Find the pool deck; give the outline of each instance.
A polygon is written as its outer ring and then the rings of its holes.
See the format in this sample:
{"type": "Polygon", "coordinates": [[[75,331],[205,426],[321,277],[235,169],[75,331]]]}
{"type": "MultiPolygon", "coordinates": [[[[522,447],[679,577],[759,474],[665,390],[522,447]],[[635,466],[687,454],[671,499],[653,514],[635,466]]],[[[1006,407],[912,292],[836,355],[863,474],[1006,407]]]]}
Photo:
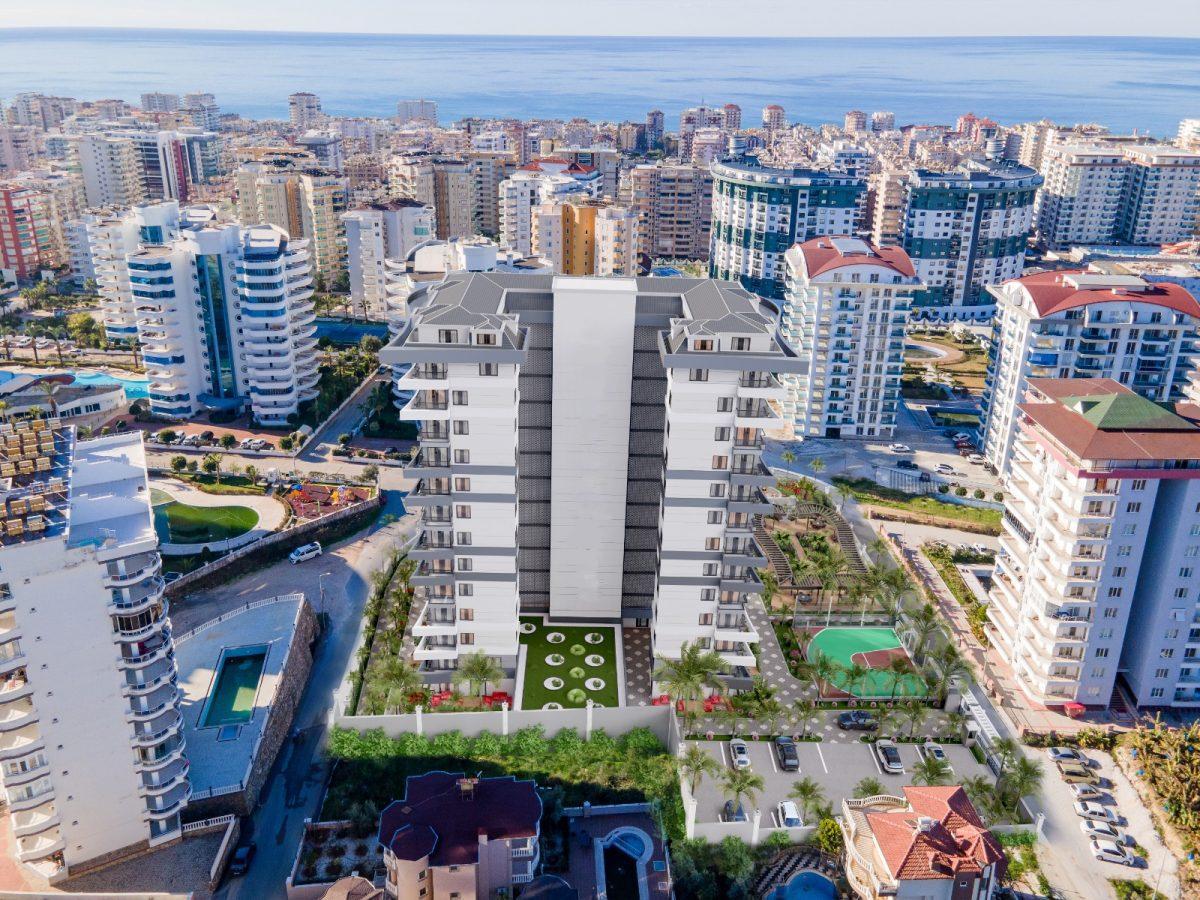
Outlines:
{"type": "Polygon", "coordinates": [[[183,699],[181,706],[188,756],[191,762],[190,779],[195,793],[239,784],[246,776],[275,695],[294,635],[302,600],[286,599],[251,609],[209,626],[202,626],[176,639],[176,656],[183,699]],[[236,739],[217,742],[218,726],[203,727],[202,720],[209,695],[214,686],[218,664],[225,649],[268,645],[251,720],[241,725],[236,739]]]}
{"type": "Polygon", "coordinates": [[[622,807],[595,806],[585,813],[579,808],[565,811],[570,822],[566,848],[569,855],[569,870],[566,878],[582,899],[596,896],[597,884],[596,860],[594,842],[603,840],[616,830],[624,827],[637,829],[650,837],[653,847],[646,869],[648,893],[650,900],[668,900],[671,896],[668,874],[665,868],[666,855],[662,839],[654,819],[647,811],[619,811],[622,807]],[[656,861],[663,863],[663,871],[655,872],[653,866],[656,861]]]}

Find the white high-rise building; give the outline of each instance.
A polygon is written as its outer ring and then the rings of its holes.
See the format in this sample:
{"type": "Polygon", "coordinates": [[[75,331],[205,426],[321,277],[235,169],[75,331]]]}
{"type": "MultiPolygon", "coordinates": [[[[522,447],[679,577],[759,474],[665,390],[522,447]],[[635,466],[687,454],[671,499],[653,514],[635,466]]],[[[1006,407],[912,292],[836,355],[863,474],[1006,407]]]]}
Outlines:
{"type": "Polygon", "coordinates": [[[1009,476],[1004,524],[988,608],[990,643],[1015,672],[1017,685],[1033,701],[1050,706],[1078,703],[1093,707],[1108,707],[1119,678],[1139,706],[1200,706],[1200,667],[1195,658],[1200,639],[1196,561],[1200,546],[1200,424],[1194,404],[1170,409],[1139,396],[1111,379],[1031,379],[1023,404],[1009,476]]]}
{"type": "Polygon", "coordinates": [[[560,274],[610,276],[636,274],[637,266],[635,238],[636,214],[631,210],[592,201],[567,201],[541,203],[533,210],[533,253],[553,262],[555,272],[560,274]]]}
{"type": "Polygon", "coordinates": [[[423,122],[432,125],[437,125],[438,119],[438,107],[435,101],[422,99],[414,100],[400,100],[397,104],[397,116],[398,124],[403,125],[415,121],[423,122]]]}
{"type": "Polygon", "coordinates": [[[913,292],[921,288],[910,260],[901,248],[877,248],[853,237],[825,237],[798,244],[787,252],[788,278],[781,310],[781,332],[800,357],[802,371],[782,377],[790,395],[783,405],[785,417],[792,421],[798,437],[890,437],[895,426],[904,358],[904,332],[913,292]]]}
{"type": "Polygon", "coordinates": [[[176,94],[157,92],[141,93],[140,102],[142,109],[148,112],[168,113],[177,111],[180,106],[180,97],[176,94]]]}
{"type": "Polygon", "coordinates": [[[96,133],[70,135],[70,167],[82,175],[88,207],[107,207],[128,208],[151,198],[147,196],[142,178],[140,156],[134,143],[128,136],[96,133]]]}
{"type": "Polygon", "coordinates": [[[1181,120],[1175,142],[1177,146],[1185,150],[1200,151],[1200,118],[1190,118],[1181,120]]]}
{"type": "Polygon", "coordinates": [[[180,111],[186,114],[190,119],[193,126],[212,132],[218,131],[220,127],[220,111],[213,94],[206,92],[186,93],[181,100],[180,111]]]}
{"type": "Polygon", "coordinates": [[[322,124],[325,118],[320,99],[317,95],[307,92],[298,92],[289,95],[289,120],[292,126],[299,130],[305,130],[316,127],[322,124]]]}
{"type": "Polygon", "coordinates": [[[519,612],[548,613],[553,619],[653,624],[655,653],[676,657],[684,641],[700,642],[719,653],[744,676],[756,663],[751,647],[759,638],[745,611],[749,597],[762,589],[754,570],[766,560],[753,538],[752,516],[769,508],[759,488],[773,482],[761,459],[762,431],[779,423],[767,401],[783,399],[784,389],[772,374],[794,361],[775,337],[775,312],[737,286],[704,280],[675,278],[589,278],[476,274],[450,277],[432,287],[403,332],[380,355],[386,365],[411,365],[397,386],[415,392],[399,415],[421,423],[421,450],[408,474],[421,480],[405,502],[421,511],[425,531],[412,553],[419,561],[415,659],[430,684],[449,684],[460,653],[481,652],[499,659],[509,679],[515,676],[519,612]]]}
{"type": "Polygon", "coordinates": [[[387,310],[387,261],[403,261],[414,248],[434,236],[434,210],[413,200],[397,200],[361,209],[352,210],[341,215],[347,238],[347,260],[351,297],[354,305],[373,318],[384,318],[387,310]]]}
{"type": "Polygon", "coordinates": [[[290,239],[284,230],[268,225],[248,227],[215,221],[215,214],[203,217],[204,208],[187,210],[178,236],[157,246],[145,246],[125,257],[137,314],[137,326],[149,383],[150,407],[155,414],[184,419],[204,409],[248,409],[258,422],[283,426],[304,401],[317,397],[318,363],[308,241],[290,239]]]}
{"type": "Polygon", "coordinates": [[[554,158],[537,159],[524,166],[500,184],[500,245],[523,255],[533,254],[533,211],[539,204],[564,200],[598,199],[602,195],[603,177],[598,170],[554,158]]]}
{"type": "Polygon", "coordinates": [[[1002,473],[1007,470],[1020,417],[1019,410],[1029,378],[1110,377],[1149,399],[1166,403],[1183,399],[1195,368],[1193,343],[1200,324],[1200,304],[1184,287],[1171,282],[1149,282],[1138,276],[1076,270],[1033,274],[989,288],[997,302],[994,343],[982,407],[983,454],[1002,473]]]}
{"type": "Polygon", "coordinates": [[[335,132],[308,131],[295,139],[296,145],[303,148],[311,153],[320,167],[340,175],[344,167],[344,157],[341,135],[335,132]]]}
{"type": "Polygon", "coordinates": [[[0,442],[4,447],[4,542],[0,550],[0,712],[6,726],[0,736],[0,768],[15,858],[53,882],[109,860],[180,839],[180,815],[190,796],[177,675],[141,436],[135,432],[76,443],[74,430],[51,420],[0,425],[0,442]]]}
{"type": "Polygon", "coordinates": [[[1195,237],[1200,219],[1200,150],[1189,151],[1166,145],[1136,145],[1125,147],[1125,155],[1129,164],[1129,178],[1126,188],[1120,235],[1124,241],[1139,245],[1167,244],[1195,237]]]}

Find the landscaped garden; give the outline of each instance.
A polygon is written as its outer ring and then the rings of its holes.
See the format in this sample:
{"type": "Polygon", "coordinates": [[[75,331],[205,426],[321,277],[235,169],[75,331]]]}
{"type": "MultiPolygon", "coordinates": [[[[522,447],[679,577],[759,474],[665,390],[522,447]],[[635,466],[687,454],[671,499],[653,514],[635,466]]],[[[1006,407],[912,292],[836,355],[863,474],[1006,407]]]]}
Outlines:
{"type": "Polygon", "coordinates": [[[155,528],[159,538],[163,543],[182,544],[199,544],[216,542],[238,537],[252,530],[259,522],[258,513],[248,507],[237,506],[199,507],[176,501],[163,491],[152,489],[151,499],[153,504],[155,528]]]}
{"type": "Polygon", "coordinates": [[[371,498],[373,492],[370,488],[316,483],[300,484],[283,494],[283,498],[296,518],[300,520],[315,519],[371,498]]]}
{"type": "Polygon", "coordinates": [[[943,501],[929,495],[918,495],[882,486],[871,480],[862,478],[850,479],[834,476],[833,483],[846,489],[858,503],[898,510],[918,516],[925,516],[970,525],[979,533],[998,535],[1000,531],[1002,510],[977,507],[943,501]]]}
{"type": "Polygon", "coordinates": [[[520,640],[525,650],[525,666],[521,698],[521,709],[582,708],[590,698],[597,706],[614,707],[619,705],[619,696],[615,628],[604,626],[581,627],[550,625],[541,617],[529,616],[520,618],[520,640]]]}

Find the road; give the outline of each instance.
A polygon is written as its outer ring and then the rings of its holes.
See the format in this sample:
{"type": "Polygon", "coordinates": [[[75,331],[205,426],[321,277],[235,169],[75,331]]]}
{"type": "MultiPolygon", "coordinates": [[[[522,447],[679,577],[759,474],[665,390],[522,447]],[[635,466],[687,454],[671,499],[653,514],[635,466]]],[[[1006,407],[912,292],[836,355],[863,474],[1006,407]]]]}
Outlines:
{"type": "MultiPolygon", "coordinates": [[[[295,715],[296,726],[302,729],[302,741],[284,746],[260,797],[259,805],[242,839],[255,841],[259,850],[248,875],[227,881],[215,896],[229,900],[261,900],[285,897],[284,885],[300,842],[305,818],[316,816],[328,768],[322,756],[333,692],[341,682],[362,624],[362,611],[369,592],[369,575],[383,564],[390,552],[417,526],[415,514],[383,527],[376,526],[365,536],[330,549],[318,559],[294,567],[285,561],[224,587],[197,595],[172,614],[180,629],[252,599],[303,589],[318,613],[322,605],[318,583],[324,582],[324,609],[331,618],[330,628],[318,643],[309,682],[295,715]],[[325,571],[329,576],[317,579],[325,571]]],[[[399,513],[399,496],[389,495],[384,511],[399,513]]]]}

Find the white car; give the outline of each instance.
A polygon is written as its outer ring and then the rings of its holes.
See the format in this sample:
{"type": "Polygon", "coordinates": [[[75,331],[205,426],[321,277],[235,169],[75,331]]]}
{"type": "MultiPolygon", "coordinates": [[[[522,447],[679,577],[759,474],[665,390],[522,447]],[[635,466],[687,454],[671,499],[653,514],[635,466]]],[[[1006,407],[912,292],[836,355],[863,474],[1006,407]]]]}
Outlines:
{"type": "Polygon", "coordinates": [[[1073,806],[1078,817],[1114,824],[1118,823],[1118,816],[1110,809],[1094,801],[1076,801],[1073,806]]]}
{"type": "Polygon", "coordinates": [[[1130,866],[1136,865],[1136,858],[1126,850],[1113,841],[1102,839],[1092,839],[1091,846],[1094,857],[1098,860],[1130,866]]]}
{"type": "Polygon", "coordinates": [[[957,441],[966,441],[972,439],[970,434],[963,432],[955,432],[951,437],[952,440],[957,441]]]}
{"type": "Polygon", "coordinates": [[[776,811],[780,827],[802,827],[804,823],[799,813],[796,803],[791,800],[786,800],[778,803],[776,811]]]}
{"type": "Polygon", "coordinates": [[[289,559],[292,564],[295,564],[320,556],[323,551],[320,543],[315,541],[297,548],[290,553],[289,559]]]}
{"type": "Polygon", "coordinates": [[[14,346],[23,348],[27,347],[33,343],[33,339],[27,336],[23,336],[16,338],[13,342],[14,346]]]}
{"type": "Polygon", "coordinates": [[[936,466],[935,471],[941,475],[951,476],[957,474],[956,470],[950,465],[945,463],[941,463],[936,466]]]}
{"type": "Polygon", "coordinates": [[[1091,838],[1111,840],[1119,844],[1121,840],[1120,834],[1116,828],[1110,824],[1089,819],[1080,822],[1080,827],[1084,834],[1091,838]]]}
{"type": "Polygon", "coordinates": [[[904,774],[904,769],[902,759],[895,743],[888,739],[880,739],[874,743],[874,752],[883,771],[889,774],[904,774]]]}
{"type": "Polygon", "coordinates": [[[982,454],[972,453],[966,457],[969,463],[979,465],[981,465],[987,461],[982,454]]]}
{"type": "Polygon", "coordinates": [[[250,437],[242,439],[239,445],[240,449],[251,449],[253,443],[255,439],[250,437]]]}
{"type": "Polygon", "coordinates": [[[932,741],[926,741],[925,743],[918,746],[918,750],[924,759],[933,759],[949,765],[949,760],[944,750],[940,744],[932,741]]]}
{"type": "Polygon", "coordinates": [[[889,449],[895,453],[913,453],[912,448],[902,443],[891,443],[889,449]]]}
{"type": "Polygon", "coordinates": [[[742,739],[732,739],[729,743],[730,764],[733,769],[750,769],[751,762],[746,744],[742,739]]]}
{"type": "Polygon", "coordinates": [[[1077,762],[1082,765],[1086,766],[1090,765],[1090,761],[1083,752],[1076,748],[1064,747],[1052,747],[1047,750],[1050,760],[1055,763],[1064,762],[1077,762]]]}
{"type": "Polygon", "coordinates": [[[1092,785],[1084,783],[1074,783],[1069,786],[1076,801],[1098,800],[1103,796],[1103,792],[1098,788],[1092,785]]]}

